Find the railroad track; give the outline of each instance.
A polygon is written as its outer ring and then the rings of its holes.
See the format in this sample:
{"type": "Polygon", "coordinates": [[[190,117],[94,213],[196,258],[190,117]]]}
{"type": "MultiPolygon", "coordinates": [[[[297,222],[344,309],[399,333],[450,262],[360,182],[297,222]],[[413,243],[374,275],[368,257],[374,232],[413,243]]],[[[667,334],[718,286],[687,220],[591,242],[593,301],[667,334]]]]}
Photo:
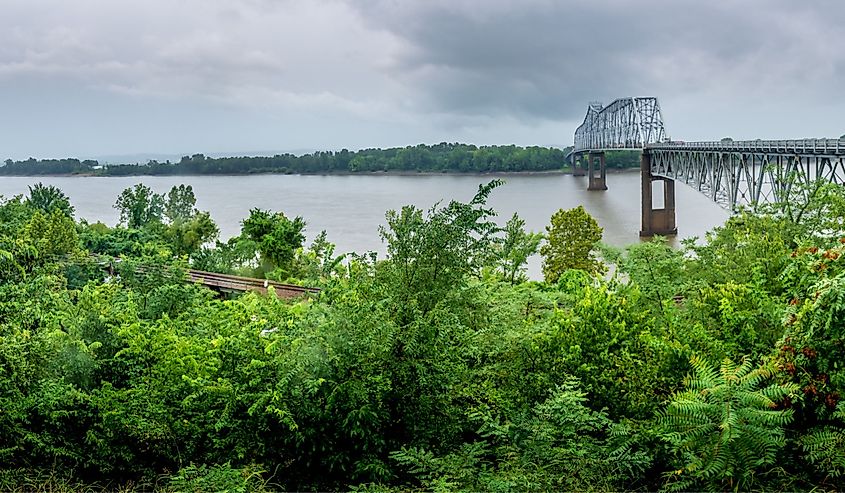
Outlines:
{"type": "Polygon", "coordinates": [[[307,287],[281,283],[269,280],[222,274],[190,269],[186,275],[186,281],[194,283],[200,283],[208,287],[221,291],[236,291],[241,292],[250,291],[267,294],[271,285],[277,297],[289,299],[319,293],[319,288],[307,287]]]}

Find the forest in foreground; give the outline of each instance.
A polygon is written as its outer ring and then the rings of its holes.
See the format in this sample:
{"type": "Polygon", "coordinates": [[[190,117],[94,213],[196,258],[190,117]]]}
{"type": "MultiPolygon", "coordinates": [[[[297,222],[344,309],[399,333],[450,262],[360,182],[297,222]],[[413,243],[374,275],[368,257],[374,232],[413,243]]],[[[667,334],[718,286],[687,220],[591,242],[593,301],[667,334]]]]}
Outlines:
{"type": "Polygon", "coordinates": [[[609,491],[699,490],[716,491],[836,491],[845,483],[845,191],[835,186],[793,187],[790,200],[755,213],[741,212],[700,240],[674,250],[659,238],[619,250],[601,246],[601,228],[581,207],[556,213],[543,233],[528,232],[517,215],[499,227],[486,201],[502,182],[482,184],[474,200],[387,212],[381,235],[388,254],[337,253],[324,232],[305,246],[306,219],[255,208],[243,221],[240,235],[221,243],[212,217],[196,208],[191,186],[179,186],[160,196],[141,184],[126,190],[115,201],[122,223],[112,226],[77,219],[67,197],[57,188],[35,184],[26,196],[0,199],[0,490],[7,491],[609,491]],[[321,288],[315,296],[291,300],[253,293],[224,297],[183,279],[188,267],[286,281],[321,288]],[[527,280],[524,262],[537,251],[543,258],[544,281],[527,280]]]}
{"type": "MultiPolygon", "coordinates": [[[[282,154],[271,156],[211,157],[200,154],[184,156],[177,162],[151,160],[146,163],[102,164],[95,160],[81,160],[73,158],[37,160],[33,158],[19,161],[8,159],[0,166],[0,175],[13,176],[74,175],[113,176],[164,175],[220,175],[268,173],[289,174],[327,174],[384,172],[391,173],[473,173],[562,171],[571,169],[569,163],[564,159],[569,148],[561,149],[551,147],[487,146],[444,142],[436,145],[420,145],[401,148],[326,151],[300,155],[282,154]]],[[[607,166],[611,168],[630,168],[639,166],[639,153],[627,151],[611,151],[606,153],[607,166]]]]}

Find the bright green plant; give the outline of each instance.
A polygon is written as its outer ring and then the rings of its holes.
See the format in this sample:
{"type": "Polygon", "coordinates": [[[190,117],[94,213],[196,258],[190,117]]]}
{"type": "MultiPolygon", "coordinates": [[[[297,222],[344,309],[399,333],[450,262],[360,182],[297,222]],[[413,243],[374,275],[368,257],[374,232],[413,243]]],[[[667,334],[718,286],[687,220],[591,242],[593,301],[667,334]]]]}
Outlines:
{"type": "Polygon", "coordinates": [[[57,187],[50,185],[45,186],[40,182],[28,187],[29,191],[29,195],[26,204],[47,214],[49,214],[56,210],[69,217],[73,217],[74,209],[66,195],[57,187]]]}
{"type": "Polygon", "coordinates": [[[594,252],[602,236],[602,230],[594,219],[586,211],[582,205],[569,210],[560,209],[552,216],[550,225],[546,227],[546,236],[547,242],[540,247],[540,252],[543,257],[543,273],[547,282],[554,283],[566,269],[578,269],[593,273],[602,273],[605,269],[604,265],[597,259],[594,252]]]}
{"type": "Polygon", "coordinates": [[[840,478],[845,476],[845,403],[839,402],[836,411],[831,417],[839,421],[838,426],[829,426],[812,432],[801,438],[800,442],[809,462],[813,464],[822,475],[833,478],[840,478]]]}
{"type": "Polygon", "coordinates": [[[123,190],[115,202],[114,207],[120,212],[121,222],[126,224],[127,227],[137,229],[155,222],[161,222],[165,204],[164,196],[153,192],[150,188],[143,184],[139,183],[133,187],[123,190]]]}
{"type": "Polygon", "coordinates": [[[784,428],[792,419],[792,409],[778,409],[778,403],[795,390],[795,386],[772,384],[762,386],[773,374],[772,370],[764,366],[755,368],[750,358],[737,365],[726,358],[718,369],[702,359],[694,357],[691,361],[693,372],[686,381],[687,389],[674,395],[667,408],[661,413],[659,421],[664,430],[664,436],[670,443],[682,462],[681,467],[669,475],[672,481],[670,489],[711,488],[749,489],[756,476],[763,472],[763,468],[774,463],[778,452],[785,445],[784,428]]]}
{"type": "Polygon", "coordinates": [[[257,209],[252,209],[248,218],[242,222],[242,237],[251,240],[256,246],[261,256],[263,270],[268,271],[278,268],[285,271],[289,270],[297,249],[301,248],[305,239],[304,232],[306,224],[304,219],[298,216],[291,220],[281,212],[274,212],[257,209]]]}
{"type": "Polygon", "coordinates": [[[525,221],[515,213],[503,228],[504,236],[497,244],[498,269],[506,281],[511,283],[524,282],[527,278],[525,271],[525,266],[529,258],[536,253],[543,238],[541,233],[525,232],[525,221]]]}

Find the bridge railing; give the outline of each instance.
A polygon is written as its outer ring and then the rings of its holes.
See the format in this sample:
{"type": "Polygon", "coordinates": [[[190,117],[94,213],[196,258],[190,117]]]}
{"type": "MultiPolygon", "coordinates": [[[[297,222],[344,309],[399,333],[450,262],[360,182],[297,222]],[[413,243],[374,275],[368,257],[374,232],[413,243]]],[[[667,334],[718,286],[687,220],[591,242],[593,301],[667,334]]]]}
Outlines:
{"type": "Polygon", "coordinates": [[[824,139],[765,140],[735,141],[671,142],[648,144],[645,148],[661,150],[679,150],[728,151],[755,151],[773,153],[817,154],[826,155],[845,155],[845,139],[824,139]]]}

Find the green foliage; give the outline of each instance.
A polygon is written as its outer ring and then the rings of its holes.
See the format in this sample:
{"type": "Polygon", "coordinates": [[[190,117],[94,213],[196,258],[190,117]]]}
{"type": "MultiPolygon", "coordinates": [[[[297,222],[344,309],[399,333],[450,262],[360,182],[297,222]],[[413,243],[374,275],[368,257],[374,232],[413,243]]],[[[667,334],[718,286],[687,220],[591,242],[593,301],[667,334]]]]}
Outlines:
{"type": "Polygon", "coordinates": [[[159,251],[167,248],[166,241],[150,229],[129,229],[118,226],[111,228],[102,223],[89,224],[83,221],[78,227],[80,243],[86,249],[93,253],[114,257],[124,256],[138,256],[159,251]]]}
{"type": "Polygon", "coordinates": [[[68,217],[73,217],[74,209],[66,195],[58,188],[52,185],[46,186],[39,182],[32,186],[28,186],[29,192],[29,196],[26,202],[28,206],[38,209],[46,214],[50,214],[55,211],[58,210],[68,217]]]}
{"type": "MultiPolygon", "coordinates": [[[[651,241],[639,243],[628,247],[623,256],[619,256],[615,261],[620,272],[624,273],[632,283],[638,286],[644,297],[658,313],[662,313],[665,305],[675,297],[682,294],[685,270],[683,252],[674,249],[667,245],[665,238],[656,235],[651,241]]],[[[605,252],[604,257],[609,260],[613,260],[609,254],[605,252]]]]}
{"type": "Polygon", "coordinates": [[[543,273],[547,282],[555,283],[563,272],[568,269],[578,269],[593,273],[600,273],[604,271],[604,266],[595,256],[594,251],[602,237],[602,230],[594,219],[586,211],[582,205],[569,210],[560,209],[552,216],[550,225],[546,227],[546,236],[547,242],[540,247],[540,252],[543,257],[543,273]]]}
{"type": "Polygon", "coordinates": [[[304,238],[305,221],[300,216],[290,220],[281,212],[273,212],[256,209],[252,209],[248,218],[242,222],[242,237],[254,242],[260,254],[266,270],[271,270],[277,268],[285,272],[289,271],[297,249],[301,248],[304,238]]]}
{"type": "Polygon", "coordinates": [[[605,152],[605,163],[608,168],[639,168],[641,159],[641,151],[631,151],[619,150],[617,151],[611,151],[605,152]]]}
{"type": "Polygon", "coordinates": [[[490,193],[504,182],[494,179],[486,185],[480,185],[477,193],[469,203],[451,202],[445,207],[433,207],[425,214],[418,207],[404,206],[400,212],[390,211],[386,214],[387,227],[381,227],[381,239],[386,242],[389,262],[383,265],[383,270],[388,292],[397,299],[397,307],[400,311],[400,324],[406,323],[415,311],[427,313],[450,292],[463,285],[469,275],[476,274],[492,258],[492,238],[498,231],[498,227],[490,219],[495,213],[485,205],[490,193]]]}
{"type": "Polygon", "coordinates": [[[391,457],[417,479],[426,491],[602,491],[618,489],[620,484],[642,473],[650,464],[650,459],[646,454],[631,449],[624,439],[618,439],[626,433],[611,423],[603,413],[590,410],[584,393],[579,391],[575,380],[569,379],[527,415],[514,416],[514,420],[500,421],[486,413],[474,412],[473,419],[479,422],[482,440],[466,443],[451,453],[439,456],[427,450],[411,447],[394,452],[391,457]]]}
{"type": "Polygon", "coordinates": [[[746,212],[732,217],[725,224],[708,233],[704,244],[696,244],[693,240],[684,242],[693,259],[687,266],[691,283],[700,284],[723,284],[730,281],[739,284],[753,282],[756,288],[777,295],[783,292],[781,275],[787,264],[797,230],[793,224],[783,218],[767,215],[756,216],[746,212]]]}
{"type": "Polygon", "coordinates": [[[161,222],[165,204],[164,195],[154,193],[151,189],[142,183],[138,183],[134,187],[123,190],[115,202],[114,207],[120,212],[121,222],[126,224],[128,228],[138,229],[155,222],[161,222]]]}
{"type": "Polygon", "coordinates": [[[831,426],[818,429],[802,437],[800,441],[802,447],[807,456],[807,460],[824,476],[832,478],[839,478],[845,476],[845,403],[840,402],[832,417],[839,420],[838,426],[831,426]]]}
{"type": "Polygon", "coordinates": [[[606,408],[613,418],[628,416],[640,418],[650,416],[656,409],[657,403],[671,391],[671,380],[661,373],[662,366],[668,364],[674,350],[670,341],[654,342],[659,336],[641,311],[630,309],[637,304],[638,293],[634,290],[616,289],[602,283],[592,283],[575,287],[571,293],[572,305],[555,311],[552,328],[538,342],[543,344],[537,354],[537,358],[553,358],[554,367],[565,370],[578,379],[589,394],[593,405],[598,409],[606,408]],[[650,361],[648,366],[641,365],[641,361],[650,361]]]}
{"type": "MultiPolygon", "coordinates": [[[[567,150],[549,147],[488,146],[444,142],[434,145],[422,144],[400,148],[329,151],[319,151],[298,156],[288,153],[269,156],[211,158],[200,154],[183,157],[178,163],[151,161],[145,164],[122,164],[99,167],[96,161],[78,159],[7,161],[5,166],[0,166],[0,175],[20,175],[24,176],[81,173],[112,176],[222,174],[279,173],[334,173],[395,171],[404,172],[504,172],[561,170],[567,150]]],[[[629,153],[619,152],[630,163],[629,153]]],[[[610,163],[614,161],[613,153],[608,153],[610,163]]]]}
{"type": "Polygon", "coordinates": [[[749,358],[738,365],[725,358],[718,370],[702,359],[693,358],[691,362],[694,372],[686,381],[687,390],[676,394],[659,418],[666,437],[684,465],[669,476],[674,480],[673,489],[688,489],[692,487],[714,489],[748,489],[766,466],[774,463],[778,453],[785,445],[784,428],[792,419],[792,411],[788,409],[777,409],[779,403],[796,389],[792,386],[773,384],[761,387],[774,373],[766,366],[755,368],[749,358]]]}
{"type": "Polygon", "coordinates": [[[164,216],[168,219],[171,224],[188,220],[194,216],[197,212],[195,208],[196,200],[192,187],[193,186],[181,184],[180,185],[172,187],[167,196],[164,206],[164,216]]]}
{"type": "Polygon", "coordinates": [[[738,284],[730,282],[701,287],[697,292],[691,293],[685,301],[687,323],[700,324],[702,332],[707,334],[714,340],[720,341],[720,350],[711,347],[712,356],[738,358],[747,355],[759,357],[769,353],[783,334],[784,330],[782,324],[785,308],[779,299],[750,284],[738,284]]]}
{"type": "Polygon", "coordinates": [[[216,238],[219,234],[219,229],[210,216],[209,212],[197,212],[191,216],[178,219],[174,222],[168,225],[162,236],[169,243],[174,254],[189,256],[194,254],[200,250],[203,245],[216,238]]]}
{"type": "Polygon", "coordinates": [[[238,469],[232,468],[229,463],[209,467],[203,464],[199,466],[191,465],[180,469],[178,473],[170,478],[170,491],[184,493],[216,492],[239,493],[246,493],[266,491],[272,491],[265,482],[261,475],[264,471],[250,467],[238,469]]]}
{"type": "Polygon", "coordinates": [[[498,245],[498,255],[497,267],[504,279],[513,284],[526,281],[525,265],[530,257],[537,253],[543,235],[539,233],[525,232],[525,221],[515,213],[506,224],[503,231],[505,235],[498,245]]]}
{"type": "MultiPolygon", "coordinates": [[[[539,241],[516,215],[501,229],[486,202],[496,182],[481,187],[472,201],[390,212],[381,233],[389,255],[336,255],[324,231],[307,249],[302,246],[303,219],[254,210],[240,236],[208,246],[216,228],[207,213],[197,212],[191,187],[174,187],[156,217],[136,229],[77,222],[57,208],[48,213],[21,197],[0,201],[0,489],[58,491],[131,489],[176,491],[335,490],[655,490],[662,486],[703,489],[837,489],[843,474],[843,435],[845,275],[841,192],[830,188],[796,190],[791,212],[777,206],[763,214],[739,214],[700,242],[675,251],[659,240],[601,254],[619,274],[604,280],[593,253],[601,232],[582,210],[587,239],[575,259],[591,259],[589,266],[560,265],[553,282],[526,281],[521,266],[539,241]],[[204,287],[183,282],[186,267],[298,280],[323,288],[316,297],[291,301],[249,293],[222,299],[204,287]],[[702,360],[746,356],[744,363],[713,369],[702,360]]],[[[504,158],[489,149],[469,154],[458,148],[443,148],[456,167],[486,166],[504,158]]],[[[432,149],[414,148],[390,156],[403,166],[439,162],[432,149]]],[[[348,166],[379,166],[374,154],[337,153],[348,166]]],[[[197,171],[221,162],[196,154],[183,162],[197,171]]],[[[549,229],[576,231],[574,221],[553,221],[549,229]]],[[[140,188],[127,191],[148,206],[154,200],[140,188]]],[[[334,156],[313,156],[330,167],[334,156]]]]}

